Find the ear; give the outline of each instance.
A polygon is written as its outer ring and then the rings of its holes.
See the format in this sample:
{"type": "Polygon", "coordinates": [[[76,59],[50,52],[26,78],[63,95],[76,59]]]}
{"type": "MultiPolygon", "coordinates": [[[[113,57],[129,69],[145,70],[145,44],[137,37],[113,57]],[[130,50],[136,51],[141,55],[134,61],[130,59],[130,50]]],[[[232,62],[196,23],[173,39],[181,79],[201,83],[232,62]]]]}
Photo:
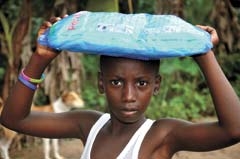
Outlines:
{"type": "Polygon", "coordinates": [[[103,80],[102,73],[100,72],[98,72],[98,89],[101,94],[104,94],[105,90],[104,89],[103,80]]]}
{"type": "Polygon", "coordinates": [[[159,91],[161,82],[161,77],[158,73],[158,75],[156,75],[155,80],[155,84],[153,92],[154,95],[157,95],[159,91]]]}

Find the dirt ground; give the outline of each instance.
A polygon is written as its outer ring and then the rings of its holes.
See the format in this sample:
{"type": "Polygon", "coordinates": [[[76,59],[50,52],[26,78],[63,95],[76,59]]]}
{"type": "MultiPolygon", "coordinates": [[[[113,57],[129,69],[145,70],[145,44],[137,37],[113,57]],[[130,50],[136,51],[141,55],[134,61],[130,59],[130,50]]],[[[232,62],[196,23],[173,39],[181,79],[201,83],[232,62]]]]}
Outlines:
{"type": "MultiPolygon", "coordinates": [[[[81,154],[83,147],[82,143],[80,140],[74,139],[62,139],[58,142],[60,142],[60,154],[66,158],[64,159],[80,159],[81,154]]],[[[43,151],[43,147],[41,143],[36,144],[38,145],[33,145],[25,147],[20,150],[14,150],[10,151],[10,155],[11,159],[44,159],[43,151]]],[[[54,159],[53,155],[52,154],[52,159],[54,159]]]]}
{"type": "MultiPolygon", "coordinates": [[[[180,152],[176,154],[173,158],[174,159],[239,159],[240,157],[240,144],[238,144],[227,148],[216,151],[200,153],[186,152],[180,152]]],[[[82,151],[83,146],[80,140],[72,139],[62,139],[60,142],[60,152],[65,158],[66,159],[79,159],[82,151]]],[[[11,151],[10,150],[10,155],[12,159],[44,159],[43,156],[43,151],[42,146],[41,144],[33,146],[29,147],[28,147],[18,151],[17,150],[11,151]]]]}

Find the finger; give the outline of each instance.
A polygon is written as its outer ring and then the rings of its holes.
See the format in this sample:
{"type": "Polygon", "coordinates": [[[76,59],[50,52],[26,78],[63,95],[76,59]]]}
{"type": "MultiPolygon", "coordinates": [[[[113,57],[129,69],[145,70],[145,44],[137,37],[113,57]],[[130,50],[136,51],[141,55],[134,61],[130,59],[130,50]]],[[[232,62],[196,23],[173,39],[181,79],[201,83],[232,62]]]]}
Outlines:
{"type": "Polygon", "coordinates": [[[206,31],[211,34],[212,32],[216,32],[216,30],[212,27],[208,26],[196,25],[198,27],[206,31]]]}
{"type": "Polygon", "coordinates": [[[66,14],[61,17],[64,18],[68,17],[68,14],[66,14]]]}
{"type": "Polygon", "coordinates": [[[49,21],[53,24],[54,23],[62,19],[59,17],[51,17],[49,21]]]}
{"type": "Polygon", "coordinates": [[[210,34],[215,32],[217,31],[213,28],[209,26],[206,26],[206,31],[210,33],[210,34]]]}
{"type": "Polygon", "coordinates": [[[211,33],[211,40],[214,45],[217,45],[219,41],[218,35],[216,30],[212,27],[208,26],[207,25],[205,29],[210,35],[211,33]]]}
{"type": "Polygon", "coordinates": [[[211,40],[213,44],[213,45],[217,45],[219,41],[218,35],[216,30],[212,27],[208,26],[196,25],[198,27],[204,30],[210,34],[211,36],[211,40]]]}
{"type": "Polygon", "coordinates": [[[46,27],[47,28],[52,26],[52,24],[48,21],[44,21],[42,27],[46,27]]]}
{"type": "Polygon", "coordinates": [[[50,22],[46,21],[44,22],[43,23],[40,27],[38,32],[38,36],[44,33],[46,29],[47,29],[52,26],[52,25],[50,22]]]}
{"type": "Polygon", "coordinates": [[[199,28],[205,30],[205,28],[206,26],[199,25],[195,25],[199,28]]]}

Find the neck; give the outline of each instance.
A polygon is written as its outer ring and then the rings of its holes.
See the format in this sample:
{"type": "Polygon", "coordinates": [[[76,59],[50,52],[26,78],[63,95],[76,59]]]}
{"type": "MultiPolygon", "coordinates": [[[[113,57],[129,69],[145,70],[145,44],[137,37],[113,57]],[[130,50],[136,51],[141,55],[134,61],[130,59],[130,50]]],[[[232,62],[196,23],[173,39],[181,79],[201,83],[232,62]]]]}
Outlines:
{"type": "Polygon", "coordinates": [[[120,121],[111,115],[111,119],[110,120],[106,125],[107,129],[109,133],[117,135],[118,134],[122,134],[134,132],[146,121],[146,118],[144,116],[138,119],[137,121],[129,123],[125,123],[120,121]]]}

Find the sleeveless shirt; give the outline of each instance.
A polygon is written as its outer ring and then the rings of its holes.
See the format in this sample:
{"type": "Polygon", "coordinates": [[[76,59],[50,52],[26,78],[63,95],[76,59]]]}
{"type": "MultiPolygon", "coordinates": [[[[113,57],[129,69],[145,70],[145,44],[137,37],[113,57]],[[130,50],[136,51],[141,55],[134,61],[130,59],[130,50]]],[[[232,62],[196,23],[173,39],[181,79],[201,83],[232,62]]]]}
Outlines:
{"type": "MultiPolygon", "coordinates": [[[[144,138],[147,132],[148,132],[154,121],[149,119],[147,119],[138,129],[131,138],[125,147],[119,155],[118,155],[117,159],[138,159],[138,156],[141,145],[144,138]]],[[[93,144],[98,133],[103,126],[108,122],[110,118],[110,114],[106,113],[107,114],[103,114],[93,126],[91,129],[86,142],[81,158],[82,159],[90,159],[91,151],[93,144]]]]}

